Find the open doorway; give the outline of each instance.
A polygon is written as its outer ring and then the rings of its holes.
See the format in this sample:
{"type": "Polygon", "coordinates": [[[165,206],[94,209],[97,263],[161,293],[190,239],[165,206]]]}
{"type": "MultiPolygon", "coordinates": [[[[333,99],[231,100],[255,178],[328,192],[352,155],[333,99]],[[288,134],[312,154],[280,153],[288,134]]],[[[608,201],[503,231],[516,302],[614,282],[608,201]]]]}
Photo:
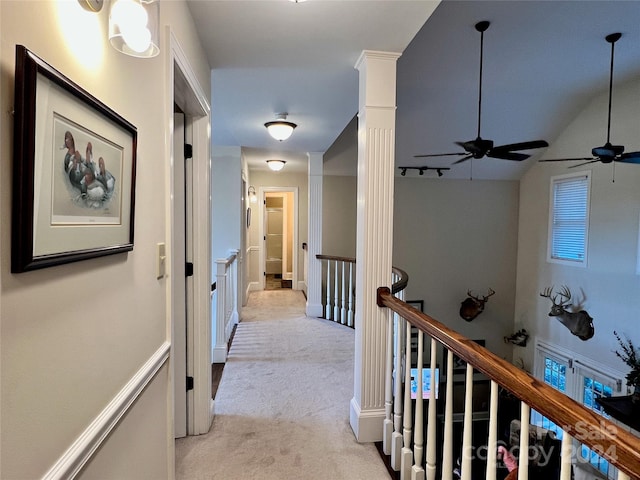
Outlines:
{"type": "Polygon", "coordinates": [[[297,289],[297,271],[298,257],[297,246],[298,242],[297,237],[298,222],[297,187],[263,187],[263,203],[261,227],[261,235],[263,239],[263,248],[261,248],[261,262],[263,274],[262,289],[269,290],[286,288],[297,289]]]}

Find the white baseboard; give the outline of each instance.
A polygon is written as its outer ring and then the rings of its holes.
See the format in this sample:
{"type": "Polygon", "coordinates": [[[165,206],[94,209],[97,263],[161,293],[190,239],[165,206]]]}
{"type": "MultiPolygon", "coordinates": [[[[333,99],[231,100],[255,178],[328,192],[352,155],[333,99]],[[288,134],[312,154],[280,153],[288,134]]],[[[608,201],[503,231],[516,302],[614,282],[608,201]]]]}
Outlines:
{"type": "Polygon", "coordinates": [[[305,281],[298,281],[297,284],[297,290],[301,290],[305,292],[305,296],[307,293],[307,285],[305,281]]]}
{"type": "Polygon", "coordinates": [[[225,363],[227,358],[227,346],[226,344],[221,346],[216,346],[213,348],[212,355],[212,359],[213,363],[225,363]]]}
{"type": "Polygon", "coordinates": [[[170,343],[165,341],[160,347],[136,373],[114,398],[80,435],[42,478],[48,480],[74,478],[83,467],[92,457],[142,392],[169,357],[170,343]]]}
{"type": "Polygon", "coordinates": [[[383,441],[383,424],[385,417],[385,409],[368,410],[362,411],[355,398],[352,398],[350,405],[350,423],[356,439],[360,443],[366,443],[383,441]]]}

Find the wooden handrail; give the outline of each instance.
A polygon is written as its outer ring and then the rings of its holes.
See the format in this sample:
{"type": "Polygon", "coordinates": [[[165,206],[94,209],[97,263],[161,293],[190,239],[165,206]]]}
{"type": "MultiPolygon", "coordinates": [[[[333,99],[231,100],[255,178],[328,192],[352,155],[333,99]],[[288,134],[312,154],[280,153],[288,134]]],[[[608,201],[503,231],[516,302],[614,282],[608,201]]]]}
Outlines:
{"type": "MultiPolygon", "coordinates": [[[[409,278],[407,273],[403,270],[396,267],[392,267],[392,272],[396,274],[400,277],[399,280],[392,285],[392,293],[394,294],[399,292],[405,289],[408,283],[409,278]]],[[[338,261],[356,264],[356,259],[352,257],[347,257],[318,254],[317,253],[316,258],[320,260],[338,261]]]]}
{"type": "Polygon", "coordinates": [[[317,259],[321,260],[340,261],[348,263],[356,263],[356,259],[352,257],[348,257],[338,256],[329,255],[317,254],[316,257],[317,259]]]}
{"type": "Polygon", "coordinates": [[[575,439],[586,445],[608,460],[620,470],[634,478],[640,478],[640,438],[618,427],[612,422],[494,354],[488,350],[393,296],[389,287],[379,287],[377,294],[377,302],[379,307],[387,307],[400,315],[414,326],[425,332],[459,357],[484,374],[518,398],[555,423],[575,439]]]}

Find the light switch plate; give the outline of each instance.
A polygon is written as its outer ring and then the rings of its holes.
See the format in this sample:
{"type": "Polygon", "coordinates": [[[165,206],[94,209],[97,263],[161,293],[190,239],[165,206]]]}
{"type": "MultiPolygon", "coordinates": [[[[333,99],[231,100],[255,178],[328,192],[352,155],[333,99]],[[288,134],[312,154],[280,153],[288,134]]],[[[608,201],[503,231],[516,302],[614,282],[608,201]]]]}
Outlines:
{"type": "Polygon", "coordinates": [[[157,256],[156,275],[156,279],[161,279],[165,277],[166,271],[166,254],[165,252],[166,248],[165,243],[157,243],[157,256]]]}

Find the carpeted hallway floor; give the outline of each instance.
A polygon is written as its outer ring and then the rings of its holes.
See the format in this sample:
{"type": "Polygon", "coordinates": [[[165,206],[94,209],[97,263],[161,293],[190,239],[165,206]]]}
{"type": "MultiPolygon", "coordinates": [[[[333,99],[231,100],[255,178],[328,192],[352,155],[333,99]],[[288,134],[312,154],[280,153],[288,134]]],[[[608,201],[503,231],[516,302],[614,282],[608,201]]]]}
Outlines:
{"type": "Polygon", "coordinates": [[[301,479],[308,480],[388,480],[389,475],[373,444],[357,444],[349,424],[349,402],[353,395],[353,366],[354,330],[325,320],[304,316],[305,300],[300,291],[276,290],[251,293],[247,307],[243,310],[215,400],[216,413],[211,431],[205,435],[176,440],[176,479],[181,480],[219,479],[224,480],[256,479],[275,480],[301,479]]]}

